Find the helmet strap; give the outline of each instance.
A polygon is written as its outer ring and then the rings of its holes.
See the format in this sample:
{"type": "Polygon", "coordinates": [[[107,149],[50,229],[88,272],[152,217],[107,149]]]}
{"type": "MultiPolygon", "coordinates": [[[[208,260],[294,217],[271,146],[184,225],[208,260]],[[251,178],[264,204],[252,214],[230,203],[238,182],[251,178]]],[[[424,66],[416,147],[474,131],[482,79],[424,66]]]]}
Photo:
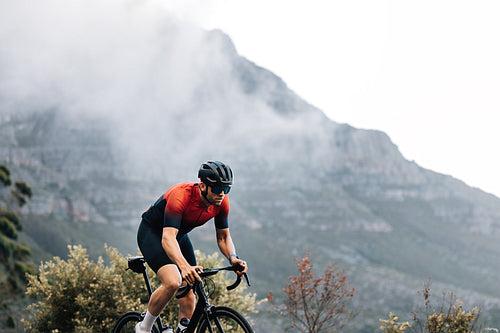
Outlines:
{"type": "Polygon", "coordinates": [[[209,200],[208,197],[208,185],[204,183],[206,187],[205,191],[202,191],[200,187],[200,191],[205,200],[211,205],[214,205],[214,203],[209,200]]]}

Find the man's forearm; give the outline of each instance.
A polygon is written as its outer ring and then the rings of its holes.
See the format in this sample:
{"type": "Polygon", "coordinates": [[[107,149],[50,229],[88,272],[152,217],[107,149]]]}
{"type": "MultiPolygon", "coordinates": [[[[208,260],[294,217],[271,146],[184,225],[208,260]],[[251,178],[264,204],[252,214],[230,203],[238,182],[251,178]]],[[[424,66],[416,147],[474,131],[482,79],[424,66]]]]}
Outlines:
{"type": "Polygon", "coordinates": [[[234,245],[232,239],[230,235],[223,235],[225,236],[218,237],[218,245],[221,252],[228,260],[232,254],[236,254],[235,246],[234,245]]]}

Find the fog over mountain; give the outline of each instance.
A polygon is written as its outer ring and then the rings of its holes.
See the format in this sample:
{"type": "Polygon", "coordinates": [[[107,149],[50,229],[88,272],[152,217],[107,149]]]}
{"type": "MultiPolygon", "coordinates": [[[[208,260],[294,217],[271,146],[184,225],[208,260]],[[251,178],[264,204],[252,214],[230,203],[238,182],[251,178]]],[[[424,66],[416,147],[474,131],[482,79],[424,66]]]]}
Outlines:
{"type": "MultiPolygon", "coordinates": [[[[255,137],[248,148],[254,150],[268,140],[266,128],[282,131],[284,135],[291,136],[300,131],[302,121],[290,117],[302,112],[318,122],[327,120],[317,109],[309,115],[306,111],[315,109],[286,90],[286,85],[271,73],[256,67],[245,59],[236,58],[235,50],[226,36],[217,31],[206,33],[198,28],[186,25],[180,26],[176,20],[149,3],[125,3],[117,1],[106,3],[78,1],[69,4],[59,1],[44,1],[33,4],[21,1],[8,3],[2,12],[2,43],[4,51],[1,55],[2,70],[0,107],[7,112],[14,105],[17,110],[56,109],[71,117],[104,118],[111,122],[109,130],[117,145],[124,143],[134,160],[148,160],[146,166],[156,165],[158,155],[162,163],[171,156],[176,156],[175,161],[184,160],[180,154],[197,161],[220,152],[239,154],[240,147],[234,139],[246,133],[255,137]],[[199,150],[206,150],[206,156],[199,156],[199,150]],[[197,139],[196,133],[206,133],[197,139]]],[[[315,129],[315,136],[322,133],[315,129]]]]}
{"type": "MultiPolygon", "coordinates": [[[[50,236],[52,245],[39,239],[48,233],[36,216],[70,222],[65,228],[80,228],[87,223],[115,226],[129,235],[111,234],[105,241],[134,251],[133,237],[141,212],[173,182],[196,181],[197,167],[206,159],[220,159],[232,165],[236,181],[230,195],[232,231],[240,253],[249,260],[260,296],[279,290],[288,275],[295,273],[293,258],[310,250],[319,268],[336,261],[350,270],[357,290],[357,304],[364,312],[354,331],[371,331],[378,326],[377,317],[400,309],[407,311],[424,279],[431,277],[439,287],[463,293],[463,300],[484,305],[486,318],[499,323],[500,295],[498,287],[500,244],[500,198],[466,186],[459,180],[427,170],[404,158],[389,137],[380,131],[362,130],[328,120],[324,113],[300,98],[279,77],[238,55],[230,39],[222,31],[207,31],[180,21],[150,1],[65,1],[47,0],[32,2],[22,0],[2,2],[0,13],[0,162],[5,162],[34,187],[35,196],[24,212],[32,215],[25,232],[42,250],[55,254],[54,243],[70,243],[78,238],[50,236]]],[[[204,250],[215,249],[211,227],[193,232],[193,236],[204,250]]]]}
{"type": "MultiPolygon", "coordinates": [[[[69,4],[59,1],[44,1],[34,4],[21,1],[8,3],[2,15],[2,51],[1,108],[5,111],[40,110],[55,109],[76,120],[101,118],[110,121],[109,130],[115,144],[125,146],[133,160],[151,169],[159,162],[168,162],[172,156],[183,164],[213,156],[241,158],[241,137],[247,154],[264,161],[271,155],[274,164],[278,160],[288,164],[303,160],[322,171],[344,166],[346,157],[327,153],[331,149],[341,150],[342,141],[331,144],[337,130],[347,134],[345,125],[340,126],[328,120],[322,113],[292,93],[278,77],[242,58],[238,57],[231,42],[219,31],[205,32],[193,26],[183,25],[148,2],[140,3],[114,2],[106,3],[77,1],[69,4]],[[296,154],[284,151],[272,140],[282,140],[298,144],[296,154]],[[205,151],[205,156],[200,156],[199,150],[205,151]]],[[[349,159],[355,157],[349,151],[349,159]]]]}

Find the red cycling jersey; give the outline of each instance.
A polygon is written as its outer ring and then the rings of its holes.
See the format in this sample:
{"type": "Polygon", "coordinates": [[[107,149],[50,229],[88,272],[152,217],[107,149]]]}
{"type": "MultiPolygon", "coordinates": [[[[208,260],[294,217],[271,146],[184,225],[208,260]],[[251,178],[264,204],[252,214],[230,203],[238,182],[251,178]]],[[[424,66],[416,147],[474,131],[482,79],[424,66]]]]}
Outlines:
{"type": "Polygon", "coordinates": [[[154,203],[147,211],[143,213],[142,218],[147,222],[155,229],[160,230],[165,227],[172,227],[179,230],[177,238],[189,232],[194,228],[203,225],[212,218],[214,218],[216,228],[221,229],[228,228],[229,201],[226,194],[220,206],[211,205],[207,207],[201,198],[198,183],[185,182],[173,186],[154,203]]]}

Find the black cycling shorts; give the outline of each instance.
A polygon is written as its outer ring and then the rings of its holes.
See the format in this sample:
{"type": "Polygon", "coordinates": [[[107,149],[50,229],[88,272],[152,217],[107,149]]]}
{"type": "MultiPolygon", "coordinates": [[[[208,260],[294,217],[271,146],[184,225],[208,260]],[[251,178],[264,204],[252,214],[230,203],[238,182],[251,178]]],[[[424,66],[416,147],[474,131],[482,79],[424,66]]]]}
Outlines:
{"type": "MultiPolygon", "coordinates": [[[[146,221],[142,220],[140,224],[137,236],[137,239],[140,250],[146,261],[152,270],[156,273],[162,266],[174,263],[167,255],[162,246],[162,231],[158,231],[152,228],[146,221]]],[[[186,260],[192,267],[197,265],[193,247],[187,234],[184,234],[177,239],[181,252],[186,260]]]]}

